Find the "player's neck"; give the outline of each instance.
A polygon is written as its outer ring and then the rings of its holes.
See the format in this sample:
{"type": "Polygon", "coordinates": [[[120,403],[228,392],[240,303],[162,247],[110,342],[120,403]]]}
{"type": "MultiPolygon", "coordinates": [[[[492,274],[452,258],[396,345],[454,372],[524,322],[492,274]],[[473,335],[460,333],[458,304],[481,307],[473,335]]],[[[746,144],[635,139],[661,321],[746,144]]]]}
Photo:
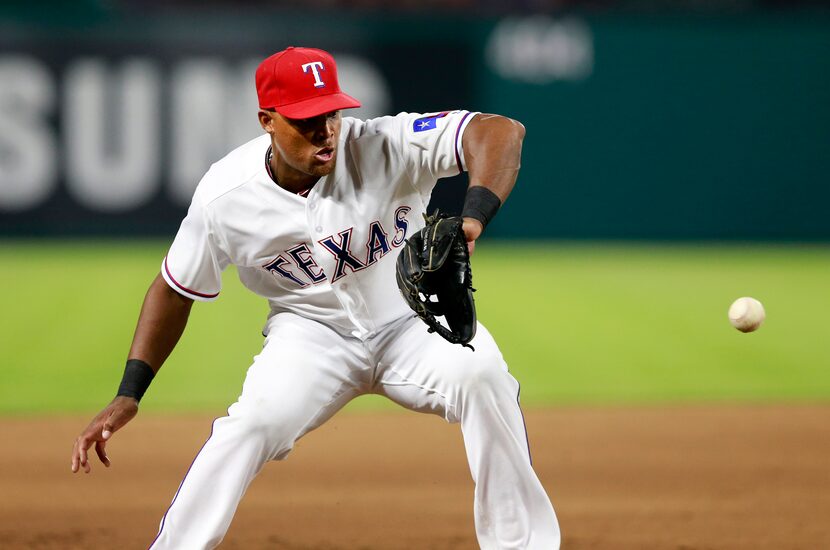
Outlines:
{"type": "Polygon", "coordinates": [[[306,176],[297,178],[285,177],[278,177],[278,163],[272,152],[272,148],[269,147],[266,157],[266,171],[273,182],[284,189],[288,191],[305,197],[319,179],[318,177],[312,176],[306,176]]]}

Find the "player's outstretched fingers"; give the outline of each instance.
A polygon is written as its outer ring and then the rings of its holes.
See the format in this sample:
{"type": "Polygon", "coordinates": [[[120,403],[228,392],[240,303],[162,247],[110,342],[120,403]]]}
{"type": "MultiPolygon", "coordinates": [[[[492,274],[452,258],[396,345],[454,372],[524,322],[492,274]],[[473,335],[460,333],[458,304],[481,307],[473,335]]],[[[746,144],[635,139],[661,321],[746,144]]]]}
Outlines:
{"type": "Polygon", "coordinates": [[[118,396],[102,411],[96,416],[76,440],[73,449],[71,469],[73,473],[77,473],[82,467],[87,474],[91,471],[91,464],[89,460],[88,451],[94,444],[98,457],[105,466],[109,467],[111,463],[106,452],[106,442],[111,438],[113,433],[122,427],[137,415],[138,407],[138,401],[130,397],[118,396]]]}

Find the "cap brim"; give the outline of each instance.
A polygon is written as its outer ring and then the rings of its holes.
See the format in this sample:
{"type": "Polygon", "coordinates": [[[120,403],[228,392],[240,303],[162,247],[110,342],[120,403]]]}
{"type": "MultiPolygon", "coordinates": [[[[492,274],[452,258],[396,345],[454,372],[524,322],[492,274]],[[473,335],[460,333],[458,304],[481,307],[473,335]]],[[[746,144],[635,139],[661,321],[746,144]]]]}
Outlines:
{"type": "Polygon", "coordinates": [[[294,119],[302,119],[315,117],[326,113],[343,109],[356,108],[360,107],[361,103],[347,94],[340,92],[311,98],[291,104],[274,108],[276,111],[287,118],[294,119]]]}

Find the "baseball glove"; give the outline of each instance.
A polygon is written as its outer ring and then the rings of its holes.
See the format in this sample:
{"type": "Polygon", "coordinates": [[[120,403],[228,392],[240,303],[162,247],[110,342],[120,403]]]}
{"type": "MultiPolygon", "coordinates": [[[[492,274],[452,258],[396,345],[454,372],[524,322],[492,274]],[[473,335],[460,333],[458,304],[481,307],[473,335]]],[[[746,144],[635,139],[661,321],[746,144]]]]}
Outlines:
{"type": "Polygon", "coordinates": [[[463,221],[461,217],[445,217],[436,212],[433,216],[425,216],[426,226],[408,239],[397,260],[396,269],[396,280],[401,293],[409,306],[429,327],[429,332],[436,332],[448,341],[474,349],[469,344],[476,332],[476,316],[467,243],[462,228],[463,221]],[[435,317],[445,317],[448,329],[435,317]]]}

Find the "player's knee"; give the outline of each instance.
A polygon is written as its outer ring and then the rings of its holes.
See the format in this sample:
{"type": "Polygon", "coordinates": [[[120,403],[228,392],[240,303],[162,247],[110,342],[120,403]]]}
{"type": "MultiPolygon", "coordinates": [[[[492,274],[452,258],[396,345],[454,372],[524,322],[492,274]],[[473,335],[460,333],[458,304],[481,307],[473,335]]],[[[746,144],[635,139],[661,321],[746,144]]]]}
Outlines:
{"type": "Polygon", "coordinates": [[[250,411],[240,417],[240,436],[246,440],[259,442],[265,447],[270,450],[268,454],[275,458],[281,458],[288,454],[293,447],[296,436],[296,430],[291,427],[292,423],[288,421],[277,412],[268,408],[261,408],[250,411]]]}

